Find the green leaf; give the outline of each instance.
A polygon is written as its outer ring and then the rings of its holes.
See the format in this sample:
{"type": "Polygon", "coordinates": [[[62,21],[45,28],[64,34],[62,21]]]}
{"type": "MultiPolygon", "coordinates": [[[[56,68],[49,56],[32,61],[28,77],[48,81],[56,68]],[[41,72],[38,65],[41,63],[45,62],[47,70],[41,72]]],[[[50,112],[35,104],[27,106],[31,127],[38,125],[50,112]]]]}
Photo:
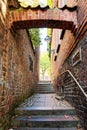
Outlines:
{"type": "Polygon", "coordinates": [[[40,60],[40,68],[42,72],[43,78],[45,74],[45,72],[49,72],[48,73],[50,77],[50,61],[48,56],[48,52],[44,52],[46,53],[41,53],[40,60]]]}
{"type": "Polygon", "coordinates": [[[39,45],[40,47],[40,41],[41,43],[40,38],[39,29],[35,28],[36,29],[30,29],[28,30],[30,35],[31,40],[34,48],[38,47],[39,45]]]}

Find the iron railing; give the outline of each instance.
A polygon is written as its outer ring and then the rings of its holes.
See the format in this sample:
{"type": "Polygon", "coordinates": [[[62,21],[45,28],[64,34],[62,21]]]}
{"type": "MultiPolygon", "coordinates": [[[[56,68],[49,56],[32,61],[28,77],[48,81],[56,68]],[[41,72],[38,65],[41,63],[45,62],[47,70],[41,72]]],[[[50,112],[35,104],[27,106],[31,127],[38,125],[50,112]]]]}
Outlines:
{"type": "Polygon", "coordinates": [[[70,71],[71,70],[67,70],[65,71],[64,72],[60,74],[60,76],[68,72],[69,74],[73,79],[83,94],[87,99],[87,95],[85,91],[84,90],[75,77],[70,71]]]}

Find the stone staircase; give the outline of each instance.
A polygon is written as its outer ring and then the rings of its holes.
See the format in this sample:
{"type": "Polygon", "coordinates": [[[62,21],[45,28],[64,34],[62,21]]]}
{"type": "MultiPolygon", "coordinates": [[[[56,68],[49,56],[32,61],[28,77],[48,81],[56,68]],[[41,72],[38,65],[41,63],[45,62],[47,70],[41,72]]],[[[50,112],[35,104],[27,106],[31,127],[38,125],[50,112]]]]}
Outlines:
{"type": "Polygon", "coordinates": [[[54,89],[52,83],[51,85],[50,81],[46,81],[42,82],[39,82],[37,86],[36,91],[38,93],[54,93],[54,89]]]}
{"type": "MultiPolygon", "coordinates": [[[[77,125],[79,127],[80,126],[80,122],[78,117],[77,117],[75,109],[66,101],[64,100],[57,100],[55,97],[55,93],[54,93],[48,92],[49,88],[48,90],[45,85],[47,85],[48,86],[48,84],[44,84],[40,83],[38,86],[40,87],[41,84],[41,89],[42,90],[35,94],[30,97],[15,110],[15,115],[12,119],[11,126],[11,130],[79,130],[81,129],[77,129],[77,125]],[[42,89],[42,85],[43,87],[45,86],[46,90],[44,89],[42,89]]],[[[50,84],[49,85],[49,86],[53,87],[50,84]]],[[[51,91],[53,92],[53,90],[51,91]]]]}

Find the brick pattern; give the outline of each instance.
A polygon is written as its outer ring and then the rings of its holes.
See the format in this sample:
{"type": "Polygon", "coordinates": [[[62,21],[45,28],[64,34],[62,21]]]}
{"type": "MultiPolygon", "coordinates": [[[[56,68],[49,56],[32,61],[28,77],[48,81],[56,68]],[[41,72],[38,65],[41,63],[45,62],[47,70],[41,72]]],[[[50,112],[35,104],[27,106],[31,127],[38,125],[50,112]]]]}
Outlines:
{"type": "Polygon", "coordinates": [[[67,54],[67,58],[68,57],[70,53],[73,49],[74,47],[75,49],[75,47],[80,41],[84,35],[87,30],[87,2],[84,0],[83,1],[83,2],[80,0],[78,2],[77,15],[77,29],[75,29],[74,28],[73,33],[75,37],[75,41],[73,41],[71,46],[70,49],[69,53],[67,54]]]}
{"type": "MultiPolygon", "coordinates": [[[[86,7],[87,5],[85,0],[83,2],[80,0],[78,2],[77,15],[77,19],[78,17],[77,22],[78,22],[77,25],[77,29],[73,28],[71,32],[67,32],[66,30],[64,37],[61,41],[61,43],[60,41],[61,47],[59,53],[57,55],[57,60],[54,64],[53,67],[54,65],[53,71],[54,69],[54,78],[58,75],[61,68],[64,62],[73,50],[75,47],[80,41],[84,35],[87,30],[87,18],[86,7]]],[[[56,45],[55,48],[56,50],[56,45]]],[[[55,42],[55,39],[54,40],[55,42]]],[[[53,64],[53,61],[52,62],[53,64]]],[[[54,80],[55,82],[55,79],[54,80]]]]}
{"type": "Polygon", "coordinates": [[[39,10],[35,10],[27,9],[29,10],[13,11],[11,13],[11,20],[16,29],[24,28],[35,27],[49,27],[53,28],[51,27],[58,28],[63,28],[71,30],[73,25],[77,26],[77,16],[76,11],[71,12],[67,10],[61,11],[63,10],[55,9],[39,10]],[[58,23],[59,21],[59,25],[58,23]]]}
{"type": "MultiPolygon", "coordinates": [[[[55,63],[52,61],[54,73],[53,77],[53,81],[56,92],[58,91],[58,88],[61,84],[60,85],[59,80],[61,81],[61,77],[60,79],[58,79],[59,75],[59,74],[68,69],[68,71],[69,69],[72,73],[77,79],[80,84],[87,93],[87,4],[86,0],[80,1],[82,0],[78,0],[77,16],[77,20],[78,24],[77,29],[75,29],[71,32],[66,31],[63,38],[60,43],[61,45],[60,51],[58,52],[57,57],[57,61],[55,63]],[[74,55],[76,51],[79,47],[81,47],[81,51],[82,61],[77,64],[78,65],[72,66],[72,56],[74,55]]],[[[76,85],[73,85],[73,87],[71,82],[67,82],[69,85],[69,87],[66,87],[66,99],[76,107],[78,115],[79,115],[82,123],[85,129],[86,130],[87,128],[87,118],[86,114],[87,106],[87,100],[82,94],[79,89],[76,89],[76,85]]],[[[62,77],[62,81],[64,81],[64,77],[62,77]]]]}
{"type": "MultiPolygon", "coordinates": [[[[87,91],[87,42],[86,37],[87,39],[87,32],[82,39],[78,44],[77,46],[69,57],[66,61],[62,68],[63,68],[62,71],[64,71],[68,69],[72,72],[72,73],[77,79],[80,84],[86,93],[87,91]],[[78,49],[80,48],[78,47],[81,47],[81,51],[82,61],[79,62],[79,63],[72,67],[72,57],[76,51],[78,49]]],[[[86,115],[87,107],[87,100],[86,98],[78,88],[77,86],[76,88],[76,84],[72,84],[75,82],[72,82],[72,77],[70,80],[67,76],[66,74],[65,78],[66,78],[65,80],[63,75],[62,79],[64,83],[65,88],[66,87],[67,84],[68,86],[68,87],[64,89],[66,89],[66,99],[76,107],[77,111],[78,114],[85,129],[86,130],[87,128],[87,115],[86,117],[87,113],[86,115]]]]}
{"type": "Polygon", "coordinates": [[[78,21],[78,27],[80,27],[83,23],[86,18],[86,23],[87,21],[87,1],[86,0],[80,1],[82,0],[78,0],[78,15],[77,13],[78,21]]]}
{"type": "Polygon", "coordinates": [[[35,90],[35,84],[37,84],[38,80],[38,63],[37,54],[34,54],[32,47],[27,34],[26,30],[21,30],[17,31],[12,29],[14,28],[9,29],[7,28],[9,24],[5,26],[4,26],[3,22],[2,24],[0,24],[0,63],[0,105],[0,127],[2,130],[7,129],[7,127],[9,124],[10,117],[12,112],[12,110],[18,103],[22,101],[28,96],[35,90]],[[31,55],[33,62],[33,73],[29,68],[30,64],[29,59],[29,55],[31,55]]]}
{"type": "MultiPolygon", "coordinates": [[[[70,32],[72,31],[66,30],[66,32],[65,32],[63,40],[60,40],[60,36],[57,42],[54,37],[54,39],[52,39],[52,46],[55,46],[55,44],[60,44],[60,48],[59,52],[54,55],[55,54],[50,55],[52,56],[51,60],[52,64],[51,62],[52,72],[52,80],[55,80],[53,82],[57,81],[56,80],[55,78],[59,75],[60,71],[65,60],[67,56],[67,52],[68,54],[71,48],[71,46],[74,40],[74,37],[72,33],[70,32]],[[57,59],[55,63],[54,59],[54,56],[57,55],[57,59]]],[[[54,30],[57,32],[54,32],[58,34],[57,31],[59,30],[54,30]]],[[[61,29],[59,33],[61,36],[61,29]]],[[[52,49],[56,48],[55,49],[58,47],[54,48],[56,47],[52,48],[52,49]]]]}

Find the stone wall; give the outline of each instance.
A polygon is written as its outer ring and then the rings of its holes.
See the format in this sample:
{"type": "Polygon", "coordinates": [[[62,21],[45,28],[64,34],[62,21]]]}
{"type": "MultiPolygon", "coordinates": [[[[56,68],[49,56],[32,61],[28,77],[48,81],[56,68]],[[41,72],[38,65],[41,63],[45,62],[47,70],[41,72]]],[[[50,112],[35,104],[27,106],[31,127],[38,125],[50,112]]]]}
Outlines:
{"type": "Polygon", "coordinates": [[[35,89],[35,84],[37,84],[38,80],[38,65],[39,63],[37,57],[37,53],[34,53],[28,34],[26,30],[15,30],[12,26],[10,29],[9,18],[8,16],[7,20],[2,21],[2,19],[0,19],[0,129],[3,130],[7,129],[8,124],[9,126],[9,121],[11,117],[13,114],[12,110],[22,101],[33,93],[35,89]]]}

